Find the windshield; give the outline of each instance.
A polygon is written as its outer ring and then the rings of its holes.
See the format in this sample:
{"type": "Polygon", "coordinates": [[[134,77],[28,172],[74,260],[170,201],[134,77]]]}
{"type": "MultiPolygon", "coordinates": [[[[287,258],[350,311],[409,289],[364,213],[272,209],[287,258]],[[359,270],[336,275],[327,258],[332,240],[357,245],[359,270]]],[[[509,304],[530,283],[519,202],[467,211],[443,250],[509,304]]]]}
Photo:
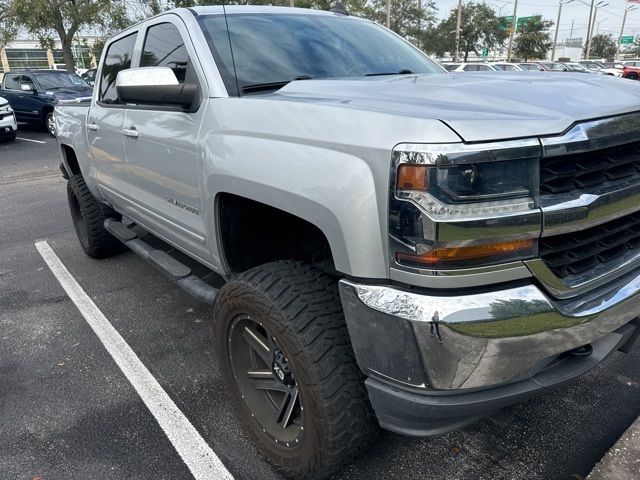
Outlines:
{"type": "Polygon", "coordinates": [[[229,46],[224,15],[202,15],[199,20],[217,61],[223,64],[223,75],[226,85],[233,77],[234,66],[237,75],[238,87],[241,91],[251,85],[275,84],[298,79],[312,79],[351,77],[370,75],[410,73],[445,73],[442,69],[419,51],[398,37],[373,22],[346,17],[300,14],[232,14],[227,16],[232,50],[229,46]]]}
{"type": "Polygon", "coordinates": [[[34,75],[38,88],[44,90],[49,90],[61,88],[80,88],[85,87],[90,88],[88,84],[85,81],[75,74],[69,73],[58,73],[48,72],[46,73],[38,73],[34,75]]]}

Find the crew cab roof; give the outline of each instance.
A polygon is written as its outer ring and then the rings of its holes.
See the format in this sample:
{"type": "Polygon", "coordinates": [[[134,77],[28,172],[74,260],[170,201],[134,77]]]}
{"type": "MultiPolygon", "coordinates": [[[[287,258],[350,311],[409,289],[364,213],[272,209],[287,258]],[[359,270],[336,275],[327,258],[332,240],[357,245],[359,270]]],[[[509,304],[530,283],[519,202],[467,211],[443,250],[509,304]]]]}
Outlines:
{"type": "Polygon", "coordinates": [[[224,8],[220,5],[214,5],[212,6],[206,6],[190,7],[189,10],[198,15],[221,14],[225,12],[229,14],[256,13],[269,13],[315,15],[336,16],[347,17],[346,15],[328,11],[304,8],[270,6],[248,5],[228,5],[224,8]]]}

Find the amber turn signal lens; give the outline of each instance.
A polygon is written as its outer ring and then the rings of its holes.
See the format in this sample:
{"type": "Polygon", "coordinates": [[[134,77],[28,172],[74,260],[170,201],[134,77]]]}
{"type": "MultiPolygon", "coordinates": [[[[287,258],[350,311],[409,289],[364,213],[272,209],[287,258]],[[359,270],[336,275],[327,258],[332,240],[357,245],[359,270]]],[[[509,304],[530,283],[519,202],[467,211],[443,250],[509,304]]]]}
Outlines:
{"type": "Polygon", "coordinates": [[[439,248],[430,251],[420,255],[396,253],[396,258],[399,263],[412,264],[419,264],[431,266],[437,266],[442,263],[452,263],[480,259],[490,259],[493,257],[499,257],[532,249],[534,246],[534,239],[524,239],[492,244],[463,247],[439,248]]]}
{"type": "Polygon", "coordinates": [[[403,164],[398,168],[396,184],[397,188],[401,190],[424,190],[427,188],[428,176],[426,165],[421,165],[403,164]]]}

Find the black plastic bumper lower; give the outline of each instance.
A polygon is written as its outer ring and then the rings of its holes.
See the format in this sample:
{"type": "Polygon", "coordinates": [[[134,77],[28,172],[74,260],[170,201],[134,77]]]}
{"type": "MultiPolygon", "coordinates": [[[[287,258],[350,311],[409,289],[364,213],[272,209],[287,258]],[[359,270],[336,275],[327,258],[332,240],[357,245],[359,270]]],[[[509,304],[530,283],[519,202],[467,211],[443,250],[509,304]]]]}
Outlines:
{"type": "Polygon", "coordinates": [[[532,377],[517,382],[494,387],[474,390],[440,391],[421,392],[402,390],[374,378],[369,378],[366,383],[370,399],[381,426],[397,433],[414,436],[427,436],[445,433],[487,416],[504,407],[550,391],[563,385],[581,375],[601,362],[610,354],[618,350],[628,351],[637,337],[640,326],[637,320],[622,327],[591,344],[593,350],[589,356],[573,356],[568,354],[532,377]]]}

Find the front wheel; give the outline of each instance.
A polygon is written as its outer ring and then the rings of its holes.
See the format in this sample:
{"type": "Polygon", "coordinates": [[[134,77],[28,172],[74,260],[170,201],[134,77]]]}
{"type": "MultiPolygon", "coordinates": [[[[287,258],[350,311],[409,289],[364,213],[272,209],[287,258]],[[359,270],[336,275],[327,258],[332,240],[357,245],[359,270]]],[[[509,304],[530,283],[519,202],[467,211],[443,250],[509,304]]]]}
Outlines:
{"type": "Polygon", "coordinates": [[[56,137],[56,130],[54,117],[53,112],[50,112],[46,114],[45,119],[45,127],[48,133],[54,137],[56,137]]]}
{"type": "Polygon", "coordinates": [[[628,74],[627,78],[634,80],[638,80],[639,77],[637,73],[631,73],[629,74],[628,74]]]}
{"type": "Polygon", "coordinates": [[[377,431],[377,424],[368,399],[361,374],[355,362],[342,311],[336,282],[315,268],[298,262],[280,261],[254,268],[231,280],[219,292],[214,312],[216,352],[232,402],[242,422],[267,460],[292,479],[325,479],[343,464],[363,452],[377,431]]]}

